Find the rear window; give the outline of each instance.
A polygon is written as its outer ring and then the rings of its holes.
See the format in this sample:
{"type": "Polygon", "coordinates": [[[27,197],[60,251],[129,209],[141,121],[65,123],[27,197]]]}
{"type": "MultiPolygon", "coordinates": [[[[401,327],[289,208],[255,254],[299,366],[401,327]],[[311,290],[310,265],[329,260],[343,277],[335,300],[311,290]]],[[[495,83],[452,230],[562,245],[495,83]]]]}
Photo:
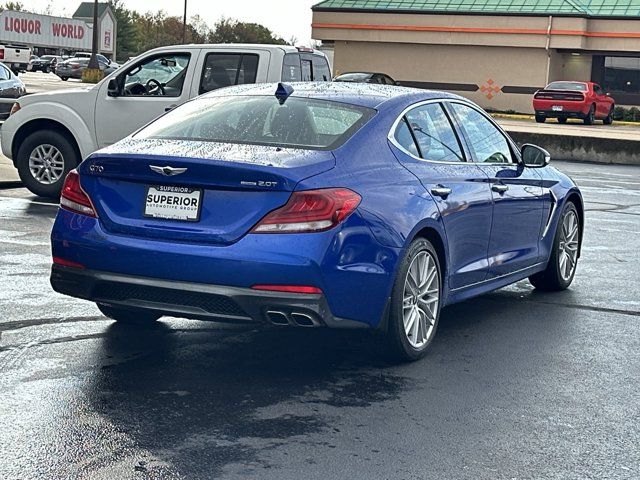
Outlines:
{"type": "Polygon", "coordinates": [[[585,92],[587,91],[587,85],[583,83],[569,82],[551,82],[545,89],[552,90],[569,90],[585,92]]]}
{"type": "Polygon", "coordinates": [[[336,148],[345,142],[368,120],[376,113],[374,109],[330,101],[315,99],[290,97],[281,105],[275,96],[230,96],[224,97],[201,98],[187,103],[163,116],[136,134],[135,138],[169,139],[278,146],[297,148],[327,150],[336,148]]]}

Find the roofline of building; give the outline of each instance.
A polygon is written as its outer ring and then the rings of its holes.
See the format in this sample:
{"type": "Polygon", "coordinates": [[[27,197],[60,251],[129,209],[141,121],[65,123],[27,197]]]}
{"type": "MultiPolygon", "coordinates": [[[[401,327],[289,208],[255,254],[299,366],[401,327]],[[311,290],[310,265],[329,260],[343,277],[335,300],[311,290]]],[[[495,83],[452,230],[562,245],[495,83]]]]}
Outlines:
{"type": "Polygon", "coordinates": [[[316,5],[311,7],[313,12],[344,13],[394,14],[431,15],[449,15],[472,16],[498,16],[521,17],[540,17],[544,18],[553,17],[562,17],[609,20],[639,20],[638,16],[621,16],[597,15],[577,12],[573,13],[560,12],[556,13],[549,12],[545,13],[523,12],[502,12],[468,11],[426,10],[394,9],[369,9],[347,8],[323,7],[316,5]]]}

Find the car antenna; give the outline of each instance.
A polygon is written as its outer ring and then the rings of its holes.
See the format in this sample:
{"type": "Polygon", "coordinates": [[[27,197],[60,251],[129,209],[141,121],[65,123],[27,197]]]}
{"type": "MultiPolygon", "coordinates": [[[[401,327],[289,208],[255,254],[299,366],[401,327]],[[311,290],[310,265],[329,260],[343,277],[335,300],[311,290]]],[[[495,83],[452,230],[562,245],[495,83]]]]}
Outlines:
{"type": "Polygon", "coordinates": [[[291,85],[283,83],[278,83],[278,86],[275,95],[279,102],[282,106],[287,99],[294,91],[291,85]]]}

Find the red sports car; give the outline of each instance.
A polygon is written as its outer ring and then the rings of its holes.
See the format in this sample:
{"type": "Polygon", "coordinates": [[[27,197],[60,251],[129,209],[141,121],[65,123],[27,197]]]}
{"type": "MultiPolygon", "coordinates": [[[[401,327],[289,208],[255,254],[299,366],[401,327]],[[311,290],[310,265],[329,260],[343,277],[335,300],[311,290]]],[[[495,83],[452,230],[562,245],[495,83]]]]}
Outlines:
{"type": "Polygon", "coordinates": [[[613,98],[606,94],[598,84],[591,82],[557,81],[549,84],[545,89],[539,90],[534,94],[533,105],[535,112],[535,118],[538,123],[544,123],[547,118],[557,118],[559,123],[566,123],[568,118],[582,118],[585,124],[590,125],[597,119],[602,119],[604,124],[610,125],[613,121],[613,116],[615,107],[613,98]]]}

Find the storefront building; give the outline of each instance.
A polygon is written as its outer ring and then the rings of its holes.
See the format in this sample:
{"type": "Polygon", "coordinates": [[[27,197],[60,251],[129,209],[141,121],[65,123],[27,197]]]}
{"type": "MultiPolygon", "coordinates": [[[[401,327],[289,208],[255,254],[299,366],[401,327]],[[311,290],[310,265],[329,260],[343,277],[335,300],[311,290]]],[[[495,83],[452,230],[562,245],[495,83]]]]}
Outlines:
{"type": "MultiPolygon", "coordinates": [[[[72,18],[42,15],[18,11],[5,10],[0,13],[0,44],[27,46],[37,55],[51,54],[70,55],[79,51],[91,51],[92,47],[93,25],[93,2],[82,2],[72,18]]],[[[115,57],[116,33],[116,21],[112,10],[107,3],[99,4],[98,14],[99,36],[99,52],[109,57],[115,57]]]]}
{"type": "Polygon", "coordinates": [[[464,95],[486,108],[503,111],[532,112],[531,97],[536,90],[555,80],[595,81],[614,97],[618,105],[640,105],[640,0],[530,0],[524,1],[434,0],[326,0],[313,7],[313,38],[334,45],[334,73],[353,71],[375,71],[389,74],[404,85],[445,90],[464,95]]]}

